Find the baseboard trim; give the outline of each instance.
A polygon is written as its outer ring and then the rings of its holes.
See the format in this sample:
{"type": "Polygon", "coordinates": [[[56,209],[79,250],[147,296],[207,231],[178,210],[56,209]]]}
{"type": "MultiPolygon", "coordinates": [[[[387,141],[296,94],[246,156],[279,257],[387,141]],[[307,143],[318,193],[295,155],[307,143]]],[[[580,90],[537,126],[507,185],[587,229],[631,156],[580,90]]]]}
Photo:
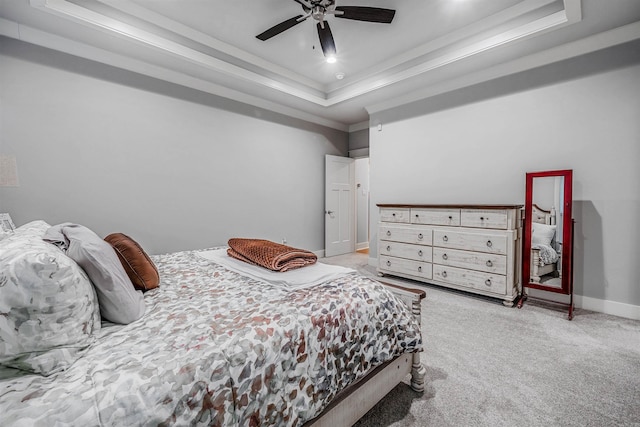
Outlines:
{"type": "Polygon", "coordinates": [[[574,302],[576,307],[584,309],[636,320],[640,320],[640,306],[607,300],[603,300],[584,296],[574,295],[574,302]]]}
{"type": "MultiPolygon", "coordinates": [[[[640,320],[640,306],[613,301],[594,298],[578,295],[574,295],[574,303],[575,307],[620,317],[636,320],[640,320]]],[[[378,263],[377,258],[368,257],[368,266],[377,267],[378,263]]],[[[561,295],[564,297],[568,298],[568,296],[561,295]]],[[[529,291],[535,291],[533,288],[529,291]]]]}
{"type": "Polygon", "coordinates": [[[369,242],[364,242],[360,243],[357,243],[356,246],[356,250],[369,249],[369,242]]]}

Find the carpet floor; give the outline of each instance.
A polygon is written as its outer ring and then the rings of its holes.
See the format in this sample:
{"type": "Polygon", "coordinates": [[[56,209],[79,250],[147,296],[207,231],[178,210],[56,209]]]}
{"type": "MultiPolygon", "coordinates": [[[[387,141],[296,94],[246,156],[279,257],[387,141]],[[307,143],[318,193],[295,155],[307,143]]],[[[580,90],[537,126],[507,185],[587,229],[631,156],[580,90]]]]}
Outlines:
{"type": "MultiPolygon", "coordinates": [[[[388,426],[640,426],[640,322],[599,313],[576,309],[573,321],[568,321],[566,309],[530,300],[520,309],[503,307],[502,301],[386,276],[385,281],[422,288],[428,294],[422,305],[423,339],[426,347],[420,358],[426,368],[426,390],[422,393],[413,392],[406,384],[398,385],[357,423],[357,427],[388,426]]],[[[351,267],[370,277],[377,278],[374,268],[368,265],[368,255],[358,253],[322,259],[321,262],[351,267]]]]}

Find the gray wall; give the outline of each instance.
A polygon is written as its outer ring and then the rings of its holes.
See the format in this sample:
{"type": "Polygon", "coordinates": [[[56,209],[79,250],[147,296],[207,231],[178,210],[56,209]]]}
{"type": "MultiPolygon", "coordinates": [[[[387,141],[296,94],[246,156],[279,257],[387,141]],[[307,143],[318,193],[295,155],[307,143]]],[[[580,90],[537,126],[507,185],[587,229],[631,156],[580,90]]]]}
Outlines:
{"type": "Polygon", "coordinates": [[[287,117],[278,114],[6,38],[0,38],[0,100],[2,111],[0,126],[0,154],[16,156],[20,185],[16,188],[0,188],[0,212],[9,212],[17,225],[36,219],[43,219],[52,224],[69,221],[86,225],[102,236],[112,232],[123,232],[130,235],[152,254],[224,244],[232,236],[259,237],[278,241],[286,237],[289,244],[316,251],[324,249],[324,154],[347,156],[349,134],[287,117]]]}
{"type": "Polygon", "coordinates": [[[369,130],[367,129],[351,132],[349,134],[349,139],[348,150],[354,150],[361,149],[369,147],[369,130]]]}
{"type": "MultiPolygon", "coordinates": [[[[575,266],[575,293],[587,301],[599,300],[635,306],[640,307],[640,289],[638,285],[640,245],[640,167],[640,56],[636,45],[617,48],[474,87],[447,95],[372,115],[372,126],[382,123],[382,131],[371,128],[370,136],[371,186],[371,224],[378,223],[377,203],[524,203],[525,172],[571,168],[574,172],[575,266]]],[[[377,239],[377,229],[372,227],[372,242],[377,239]]],[[[378,256],[374,244],[370,257],[378,256]]]]}

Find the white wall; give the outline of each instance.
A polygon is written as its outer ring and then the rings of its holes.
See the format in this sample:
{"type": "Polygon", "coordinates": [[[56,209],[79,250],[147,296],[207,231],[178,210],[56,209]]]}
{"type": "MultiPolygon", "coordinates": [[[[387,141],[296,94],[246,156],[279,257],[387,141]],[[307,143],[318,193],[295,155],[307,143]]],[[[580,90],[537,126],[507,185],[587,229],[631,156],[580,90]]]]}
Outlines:
{"type": "MultiPolygon", "coordinates": [[[[379,221],[375,203],[453,203],[524,204],[525,172],[572,168],[574,172],[575,262],[575,293],[588,303],[584,307],[611,304],[630,309],[640,319],[640,262],[640,167],[640,68],[636,54],[636,64],[596,72],[596,67],[586,74],[576,70],[590,67],[588,59],[506,80],[502,86],[536,80],[547,83],[518,92],[511,89],[496,97],[491,97],[490,92],[499,93],[500,82],[490,83],[466,93],[483,94],[469,103],[464,102],[465,93],[455,94],[457,101],[439,100],[445,108],[432,107],[430,100],[390,111],[374,114],[371,119],[370,141],[372,225],[379,221]],[[569,68],[578,75],[574,79],[562,72],[569,68]],[[382,132],[375,129],[376,123],[382,123],[382,132]]],[[[372,227],[372,241],[378,238],[376,230],[372,227]]],[[[377,257],[373,244],[371,257],[377,257]]]]}
{"type": "Polygon", "coordinates": [[[86,225],[102,236],[112,232],[124,232],[140,242],[150,254],[223,245],[232,236],[259,237],[279,241],[285,236],[289,244],[317,251],[324,248],[324,154],[347,155],[348,134],[278,115],[274,113],[20,42],[0,37],[0,100],[2,107],[0,127],[0,154],[13,155],[17,158],[20,187],[0,189],[0,212],[10,212],[17,226],[37,218],[53,224],[68,221],[86,225]]]}
{"type": "Polygon", "coordinates": [[[356,245],[357,249],[369,248],[369,162],[369,158],[360,158],[355,160],[356,200],[356,209],[357,219],[356,217],[357,228],[356,245]]]}

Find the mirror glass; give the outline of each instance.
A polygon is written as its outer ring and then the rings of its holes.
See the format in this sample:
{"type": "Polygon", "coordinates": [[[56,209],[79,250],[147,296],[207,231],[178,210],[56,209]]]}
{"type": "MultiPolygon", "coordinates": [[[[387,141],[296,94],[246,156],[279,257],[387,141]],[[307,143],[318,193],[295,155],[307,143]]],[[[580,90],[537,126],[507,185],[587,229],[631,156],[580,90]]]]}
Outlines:
{"type": "Polygon", "coordinates": [[[531,245],[529,282],[538,284],[548,287],[562,289],[562,262],[564,198],[564,176],[533,177],[532,211],[531,216],[531,245]]]}

